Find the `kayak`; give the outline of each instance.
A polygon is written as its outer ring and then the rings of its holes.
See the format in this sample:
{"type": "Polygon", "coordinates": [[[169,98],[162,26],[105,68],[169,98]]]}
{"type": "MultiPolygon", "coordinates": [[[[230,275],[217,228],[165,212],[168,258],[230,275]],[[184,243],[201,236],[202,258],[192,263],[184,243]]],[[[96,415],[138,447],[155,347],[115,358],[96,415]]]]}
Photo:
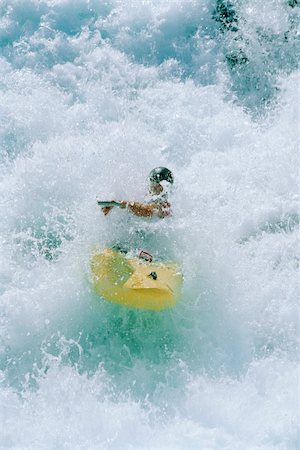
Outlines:
{"type": "Polygon", "coordinates": [[[174,306],[179,298],[183,281],[183,277],[178,267],[175,263],[167,263],[147,261],[138,257],[129,257],[125,254],[109,249],[104,249],[103,251],[95,253],[91,258],[91,269],[93,286],[97,294],[109,301],[129,307],[158,311],[174,306]]]}

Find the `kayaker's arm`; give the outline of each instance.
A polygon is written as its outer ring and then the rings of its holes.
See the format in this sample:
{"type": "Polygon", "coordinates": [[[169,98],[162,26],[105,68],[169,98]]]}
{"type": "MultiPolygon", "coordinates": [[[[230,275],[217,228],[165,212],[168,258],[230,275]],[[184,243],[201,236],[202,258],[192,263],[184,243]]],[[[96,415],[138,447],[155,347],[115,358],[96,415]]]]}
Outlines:
{"type": "Polygon", "coordinates": [[[124,209],[128,209],[132,213],[137,216],[144,217],[149,217],[156,216],[162,218],[166,217],[171,215],[170,207],[171,205],[167,202],[160,204],[152,203],[146,204],[138,202],[132,202],[122,201],[120,207],[120,208],[124,209]]]}
{"type": "MultiPolygon", "coordinates": [[[[146,203],[148,204],[137,202],[120,201],[122,202],[117,202],[119,207],[122,209],[126,209],[136,216],[143,217],[149,217],[156,216],[160,218],[163,218],[171,215],[171,211],[170,209],[171,205],[167,202],[161,203],[146,203]]],[[[105,216],[111,211],[114,206],[106,206],[101,208],[105,216]]]]}

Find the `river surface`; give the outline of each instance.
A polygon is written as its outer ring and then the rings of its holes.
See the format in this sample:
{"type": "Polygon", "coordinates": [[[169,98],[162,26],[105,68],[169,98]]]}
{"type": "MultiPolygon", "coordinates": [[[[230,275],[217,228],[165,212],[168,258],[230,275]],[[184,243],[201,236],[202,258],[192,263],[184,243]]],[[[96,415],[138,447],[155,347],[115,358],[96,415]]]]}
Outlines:
{"type": "Polygon", "coordinates": [[[299,448],[299,278],[299,156],[299,0],[100,0],[0,0],[0,147],[0,448],[15,450],[295,450],[299,448]],[[134,226],[127,226],[126,211],[114,210],[105,219],[96,203],[96,198],[140,200],[146,195],[148,171],[159,165],[172,169],[175,180],[172,195],[173,217],[155,225],[165,234],[184,275],[183,297],[176,307],[159,313],[126,309],[95,296],[90,283],[89,260],[95,245],[106,246],[118,231],[133,233],[134,226]]]}

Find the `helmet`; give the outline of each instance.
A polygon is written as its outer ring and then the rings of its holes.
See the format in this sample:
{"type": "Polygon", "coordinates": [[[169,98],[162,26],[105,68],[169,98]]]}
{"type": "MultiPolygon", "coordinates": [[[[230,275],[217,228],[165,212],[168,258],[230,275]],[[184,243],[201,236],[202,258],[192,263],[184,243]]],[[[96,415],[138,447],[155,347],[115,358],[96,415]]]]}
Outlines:
{"type": "Polygon", "coordinates": [[[162,167],[155,167],[150,173],[148,177],[151,183],[159,183],[163,181],[166,181],[172,184],[173,184],[174,180],[173,174],[172,173],[168,168],[162,167]]]}

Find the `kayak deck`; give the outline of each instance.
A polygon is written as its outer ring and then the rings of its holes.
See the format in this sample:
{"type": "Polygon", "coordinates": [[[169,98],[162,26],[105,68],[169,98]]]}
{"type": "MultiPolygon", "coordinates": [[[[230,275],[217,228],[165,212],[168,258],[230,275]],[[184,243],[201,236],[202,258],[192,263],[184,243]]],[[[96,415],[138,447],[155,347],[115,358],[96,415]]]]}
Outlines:
{"type": "Polygon", "coordinates": [[[157,311],[174,306],[180,294],[183,278],[177,265],[172,263],[149,262],[136,257],[132,258],[128,258],[123,254],[110,249],[106,249],[100,253],[95,253],[91,259],[91,268],[93,284],[95,290],[97,294],[112,302],[124,305],[125,306],[157,311]]]}

